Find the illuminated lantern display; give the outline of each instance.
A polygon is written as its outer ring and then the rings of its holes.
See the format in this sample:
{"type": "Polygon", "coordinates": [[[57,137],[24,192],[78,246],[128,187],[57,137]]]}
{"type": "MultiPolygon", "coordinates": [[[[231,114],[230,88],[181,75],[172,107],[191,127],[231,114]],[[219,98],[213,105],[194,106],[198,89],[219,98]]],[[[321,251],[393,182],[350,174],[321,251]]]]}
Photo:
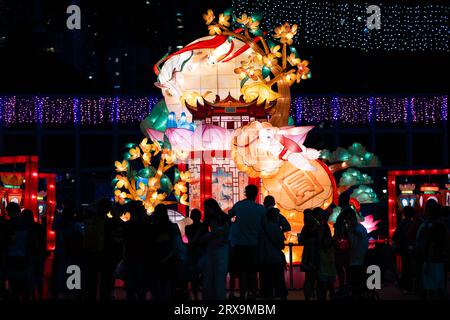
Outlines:
{"type": "Polygon", "coordinates": [[[447,176],[447,181],[450,180],[450,169],[422,169],[418,170],[397,170],[388,172],[388,209],[389,237],[392,238],[394,232],[401,213],[400,209],[404,207],[403,204],[409,202],[409,205],[413,202],[418,209],[419,214],[424,214],[425,206],[428,200],[433,199],[444,206],[449,206],[450,197],[448,187],[448,183],[441,184],[443,180],[443,176],[447,176]],[[408,178],[408,181],[413,181],[417,178],[416,183],[402,184],[397,188],[397,179],[401,177],[403,179],[408,178]],[[431,182],[422,184],[419,188],[420,194],[413,194],[416,189],[419,181],[423,181],[425,178],[431,182]],[[400,189],[400,194],[397,193],[400,189]]]}
{"type": "Polygon", "coordinates": [[[190,180],[189,172],[180,172],[175,166],[175,156],[173,151],[167,148],[164,144],[157,141],[149,142],[147,138],[144,138],[139,145],[133,144],[127,144],[128,150],[124,155],[124,160],[115,162],[116,172],[117,173],[113,181],[115,201],[121,204],[124,204],[130,201],[142,201],[149,215],[153,212],[156,206],[160,203],[169,205],[179,202],[185,206],[187,203],[187,189],[186,185],[190,180]]]}
{"type": "Polygon", "coordinates": [[[436,183],[431,183],[427,184],[423,184],[420,188],[421,193],[419,197],[419,204],[421,208],[425,207],[426,204],[428,200],[432,199],[439,203],[441,202],[440,199],[441,198],[439,192],[439,185],[436,183]]]}
{"type": "Polygon", "coordinates": [[[441,190],[441,204],[444,206],[450,207],[450,182],[449,184],[445,184],[445,189],[441,190]]]}
{"type": "MultiPolygon", "coordinates": [[[[202,209],[205,198],[214,197],[226,212],[233,204],[244,197],[243,190],[247,184],[255,184],[261,188],[261,195],[274,195],[277,206],[293,226],[289,240],[293,240],[301,229],[303,221],[303,212],[306,208],[321,207],[325,209],[333,203],[337,203],[338,193],[352,186],[348,183],[341,191],[337,186],[333,173],[352,167],[367,167],[379,165],[377,157],[366,150],[361,144],[355,143],[347,149],[341,148],[333,152],[315,150],[304,145],[305,139],[314,126],[295,127],[289,115],[291,105],[290,86],[312,77],[307,60],[302,60],[293,44],[293,37],[298,33],[298,26],[285,23],[268,32],[260,29],[262,16],[257,14],[236,16],[231,9],[217,15],[210,9],[203,16],[208,28],[209,36],[198,39],[175,52],[166,54],[152,68],[157,76],[155,85],[161,89],[164,99],[156,104],[139,127],[146,138],[139,144],[129,144],[123,159],[115,163],[117,174],[113,182],[115,199],[122,204],[132,200],[142,201],[150,215],[158,203],[178,204],[178,210],[184,214],[186,207],[202,209]]],[[[377,199],[367,189],[361,191],[367,201],[377,199]]],[[[370,177],[360,173],[361,182],[357,185],[372,183],[370,177]]],[[[298,252],[293,260],[300,261],[298,252]]]]}
{"type": "Polygon", "coordinates": [[[21,163],[25,165],[25,173],[20,173],[0,172],[0,175],[3,186],[0,187],[0,194],[2,202],[2,214],[6,214],[5,209],[8,202],[17,202],[23,208],[31,209],[34,214],[36,221],[46,225],[47,235],[47,250],[53,250],[55,246],[55,233],[52,229],[53,220],[56,207],[56,174],[52,173],[38,173],[38,156],[12,156],[10,157],[0,157],[0,164],[16,164],[21,163]],[[45,190],[37,192],[40,179],[45,181],[45,190]]]}
{"type": "Polygon", "coordinates": [[[415,184],[400,184],[399,186],[401,194],[398,198],[400,207],[403,208],[407,206],[415,207],[417,202],[417,195],[413,193],[416,187],[415,184]]]}
{"type": "Polygon", "coordinates": [[[2,196],[2,207],[6,207],[9,202],[14,202],[22,206],[22,199],[23,193],[22,186],[24,182],[24,178],[22,175],[15,173],[8,173],[4,174],[0,174],[2,185],[0,193],[2,196]]]}
{"type": "Polygon", "coordinates": [[[38,194],[38,218],[37,216],[38,221],[41,221],[42,217],[45,215],[47,206],[47,202],[45,199],[47,195],[47,192],[44,191],[40,191],[38,194]]]}

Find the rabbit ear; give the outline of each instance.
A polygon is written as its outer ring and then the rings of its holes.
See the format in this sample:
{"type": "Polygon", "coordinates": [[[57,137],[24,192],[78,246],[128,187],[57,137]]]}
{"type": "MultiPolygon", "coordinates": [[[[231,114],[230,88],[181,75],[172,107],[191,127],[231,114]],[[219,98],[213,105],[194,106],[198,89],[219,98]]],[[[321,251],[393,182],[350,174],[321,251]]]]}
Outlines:
{"type": "Polygon", "coordinates": [[[313,126],[304,126],[302,127],[284,127],[280,129],[279,134],[283,134],[286,137],[294,141],[299,145],[303,145],[304,142],[309,131],[315,127],[313,126]]]}
{"type": "Polygon", "coordinates": [[[167,88],[167,85],[159,82],[155,82],[154,85],[159,88],[164,89],[162,88],[167,88]]]}

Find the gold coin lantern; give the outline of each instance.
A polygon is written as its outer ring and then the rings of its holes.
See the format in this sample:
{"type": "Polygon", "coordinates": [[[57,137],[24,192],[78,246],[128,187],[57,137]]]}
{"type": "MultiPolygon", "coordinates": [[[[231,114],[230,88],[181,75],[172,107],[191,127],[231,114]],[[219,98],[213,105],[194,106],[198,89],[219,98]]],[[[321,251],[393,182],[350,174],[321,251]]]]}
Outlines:
{"type": "MultiPolygon", "coordinates": [[[[272,195],[276,200],[277,206],[289,222],[291,226],[291,231],[286,236],[286,242],[297,243],[297,234],[303,229],[303,212],[305,209],[319,207],[325,209],[334,201],[336,187],[334,177],[325,164],[319,160],[315,160],[310,163],[318,170],[314,171],[306,171],[298,169],[289,162],[284,162],[283,166],[279,169],[276,175],[270,178],[262,178],[263,195],[272,195]]],[[[292,250],[292,261],[297,262],[301,260],[303,247],[294,247],[292,250]]],[[[289,248],[285,248],[284,252],[289,262],[289,248]]]]}
{"type": "Polygon", "coordinates": [[[294,211],[301,212],[306,209],[319,207],[326,209],[333,201],[333,197],[335,186],[334,178],[326,166],[322,164],[320,160],[315,160],[310,162],[316,169],[316,171],[305,171],[297,168],[289,162],[285,161],[274,176],[262,179],[262,186],[266,193],[272,195],[276,200],[278,206],[286,211],[294,211]]]}

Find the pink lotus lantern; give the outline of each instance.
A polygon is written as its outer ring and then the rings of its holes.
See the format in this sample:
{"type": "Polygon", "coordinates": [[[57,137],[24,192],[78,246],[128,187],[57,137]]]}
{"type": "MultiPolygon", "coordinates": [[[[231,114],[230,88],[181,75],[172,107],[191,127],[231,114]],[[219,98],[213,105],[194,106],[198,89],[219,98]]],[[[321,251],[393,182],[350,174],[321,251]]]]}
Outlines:
{"type": "Polygon", "coordinates": [[[190,130],[182,128],[168,128],[165,132],[166,135],[169,140],[171,145],[174,150],[190,151],[193,149],[193,145],[192,140],[193,132],[190,130]]]}
{"type": "Polygon", "coordinates": [[[164,134],[166,134],[162,131],[157,130],[149,128],[146,128],[146,131],[148,135],[152,141],[163,141],[164,139],[164,134]]]}
{"type": "Polygon", "coordinates": [[[202,124],[197,127],[194,132],[192,139],[192,144],[194,151],[207,150],[230,150],[231,137],[232,133],[226,129],[215,125],[209,124],[202,124]]]}

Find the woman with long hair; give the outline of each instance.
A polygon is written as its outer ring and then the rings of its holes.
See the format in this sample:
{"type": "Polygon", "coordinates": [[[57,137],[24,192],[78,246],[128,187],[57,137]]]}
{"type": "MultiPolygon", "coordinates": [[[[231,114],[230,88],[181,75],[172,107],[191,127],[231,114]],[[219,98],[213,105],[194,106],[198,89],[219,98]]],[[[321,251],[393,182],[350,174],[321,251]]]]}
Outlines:
{"type": "Polygon", "coordinates": [[[189,281],[191,284],[192,292],[194,300],[198,300],[198,294],[201,281],[200,274],[201,262],[204,260],[205,248],[204,244],[199,243],[199,239],[204,236],[207,231],[204,224],[201,220],[201,211],[198,209],[193,209],[190,213],[190,217],[194,223],[185,227],[185,232],[188,239],[188,250],[189,272],[189,281]]]}
{"type": "Polygon", "coordinates": [[[306,209],[304,212],[304,225],[298,237],[298,243],[304,247],[302,255],[302,259],[300,267],[301,271],[305,272],[304,289],[305,299],[309,300],[314,297],[317,279],[317,273],[319,265],[319,261],[320,223],[317,219],[317,209],[315,214],[311,209],[306,209]]]}
{"type": "Polygon", "coordinates": [[[155,208],[154,214],[153,239],[153,247],[152,252],[156,263],[152,293],[155,300],[169,300],[175,297],[176,282],[178,278],[178,272],[180,268],[181,260],[180,254],[178,246],[181,240],[180,232],[178,226],[170,221],[166,205],[162,204],[158,204],[155,208]]]}
{"type": "Polygon", "coordinates": [[[211,198],[204,201],[205,217],[205,225],[208,231],[204,238],[205,242],[207,243],[206,252],[206,263],[204,273],[203,300],[226,300],[226,277],[228,269],[229,250],[228,241],[228,236],[230,224],[229,218],[227,214],[223,212],[216,200],[211,198]]]}

